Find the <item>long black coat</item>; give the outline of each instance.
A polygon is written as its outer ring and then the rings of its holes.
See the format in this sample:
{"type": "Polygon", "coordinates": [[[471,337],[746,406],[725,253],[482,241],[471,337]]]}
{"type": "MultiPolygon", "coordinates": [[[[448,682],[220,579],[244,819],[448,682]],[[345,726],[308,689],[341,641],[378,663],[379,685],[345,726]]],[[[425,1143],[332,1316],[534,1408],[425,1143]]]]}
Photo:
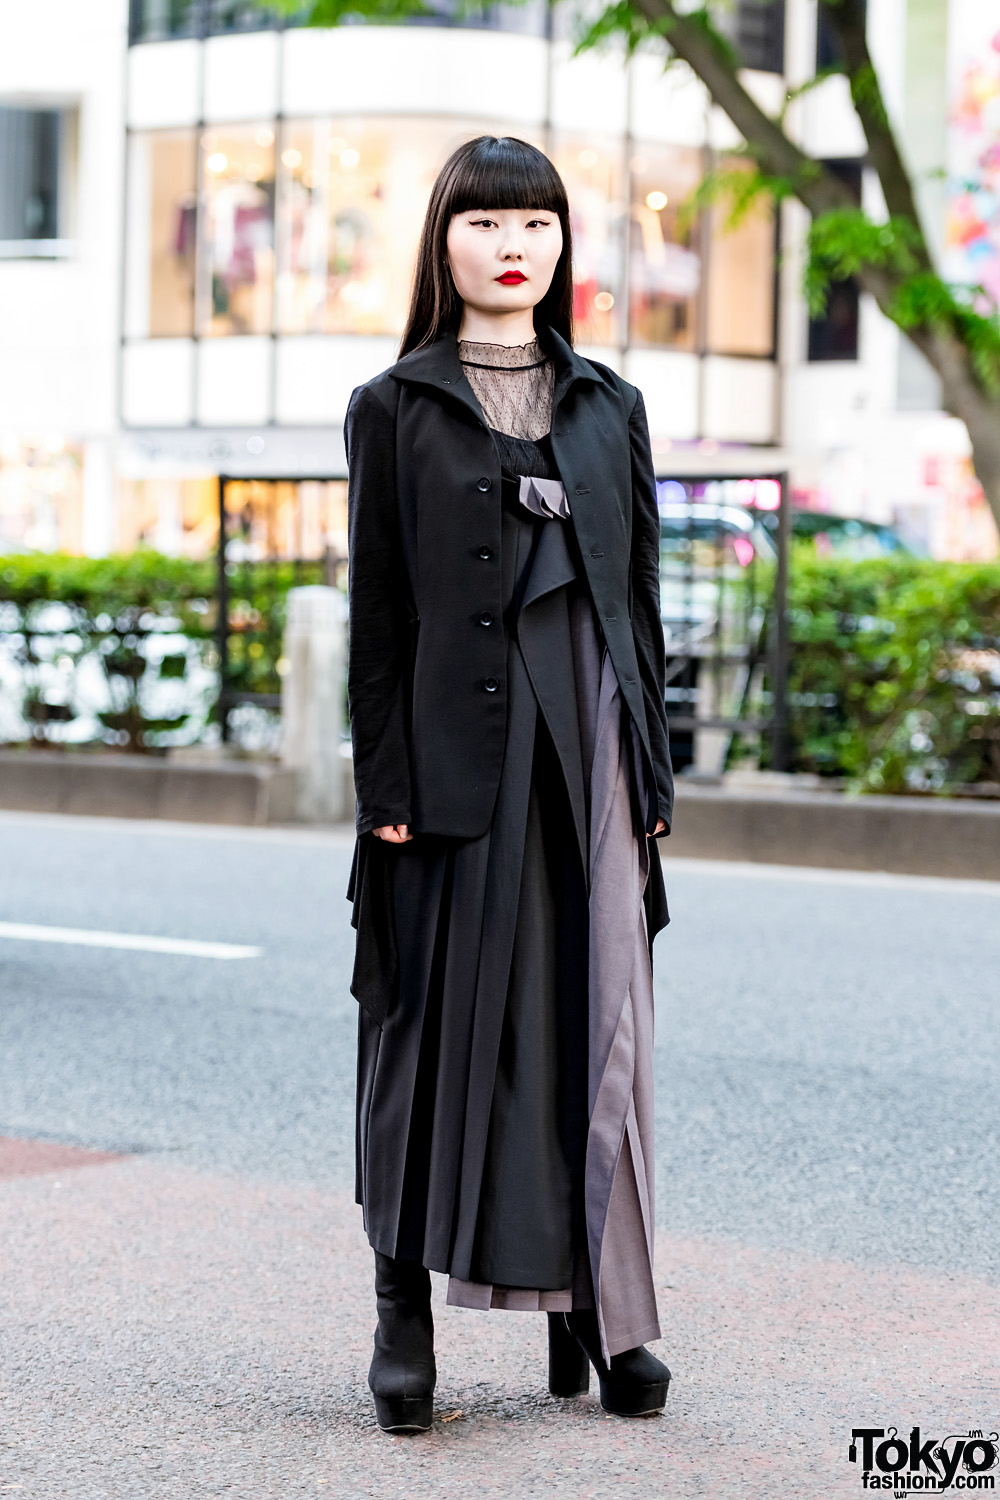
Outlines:
{"type": "MultiPolygon", "coordinates": [[[[500,595],[501,476],[499,460],[483,414],[459,362],[456,338],[450,335],[405,356],[387,371],[353,391],[345,428],[349,470],[350,618],[349,686],[359,835],[381,826],[405,822],[416,832],[475,839],[486,831],[492,818],[504,752],[506,724],[506,642],[500,595]]],[[[637,726],[655,795],[650,798],[647,832],[662,818],[670,828],[673,793],[664,702],[664,649],[659,610],[659,525],[647,425],[641,393],[608,368],[583,359],[553,330],[542,333],[555,364],[551,441],[595,608],[625,702],[637,726]]]]}

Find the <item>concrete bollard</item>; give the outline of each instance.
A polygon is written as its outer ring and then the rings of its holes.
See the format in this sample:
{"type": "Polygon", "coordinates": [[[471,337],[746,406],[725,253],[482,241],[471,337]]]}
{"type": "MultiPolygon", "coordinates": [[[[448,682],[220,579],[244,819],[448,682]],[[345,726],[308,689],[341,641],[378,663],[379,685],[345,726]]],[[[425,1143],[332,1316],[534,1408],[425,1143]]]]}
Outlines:
{"type": "Polygon", "coordinates": [[[315,822],[335,822],[344,816],[344,761],[341,750],[344,711],[345,659],[345,601],[337,589],[320,585],[294,588],[288,592],[284,648],[285,670],[282,679],[282,765],[296,773],[295,814],[299,820],[315,822]]]}

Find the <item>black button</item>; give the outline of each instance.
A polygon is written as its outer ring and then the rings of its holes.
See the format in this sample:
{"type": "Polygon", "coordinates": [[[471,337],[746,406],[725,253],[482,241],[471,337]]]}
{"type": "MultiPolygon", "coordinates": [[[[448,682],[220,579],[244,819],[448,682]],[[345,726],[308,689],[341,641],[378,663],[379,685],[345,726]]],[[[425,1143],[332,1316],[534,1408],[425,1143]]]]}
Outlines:
{"type": "Polygon", "coordinates": [[[484,627],[490,627],[494,622],[494,615],[488,611],[483,611],[479,617],[479,624],[484,627]]]}
{"type": "Polygon", "coordinates": [[[602,550],[592,550],[590,554],[593,559],[603,558],[604,554],[602,550]]]}
{"type": "Polygon", "coordinates": [[[485,690],[490,693],[497,691],[499,684],[497,679],[490,677],[485,680],[484,685],[485,690]]]}
{"type": "Polygon", "coordinates": [[[493,556],[493,549],[485,544],[478,549],[478,557],[483,560],[490,560],[493,556]]]}
{"type": "Polygon", "coordinates": [[[454,383],[453,379],[449,377],[442,377],[442,384],[449,385],[454,383]]]}
{"type": "Polygon", "coordinates": [[[575,494],[584,494],[589,493],[589,487],[582,485],[577,485],[575,489],[575,494]]]}
{"type": "Polygon", "coordinates": [[[492,482],[489,477],[483,476],[477,481],[477,489],[483,493],[487,493],[492,487],[492,482]]]}

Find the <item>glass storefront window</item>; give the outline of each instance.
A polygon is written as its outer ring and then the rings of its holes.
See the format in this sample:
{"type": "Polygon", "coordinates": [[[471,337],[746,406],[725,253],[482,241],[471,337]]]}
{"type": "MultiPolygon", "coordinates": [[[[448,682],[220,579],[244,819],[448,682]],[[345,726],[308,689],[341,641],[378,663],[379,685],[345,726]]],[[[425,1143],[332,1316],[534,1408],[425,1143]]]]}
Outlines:
{"type": "Polygon", "coordinates": [[[205,30],[208,35],[238,31],[268,29],[275,26],[278,16],[276,12],[268,10],[255,0],[203,0],[205,16],[205,30]]]}
{"type": "Polygon", "coordinates": [[[197,328],[201,335],[263,334],[271,332],[273,315],[274,243],[275,132],[272,124],[223,127],[206,131],[202,137],[202,264],[198,279],[197,328]]]}
{"type": "Polygon", "coordinates": [[[629,278],[630,288],[630,332],[631,342],[693,350],[698,345],[698,313],[703,271],[696,241],[697,225],[683,225],[681,210],[700,181],[704,170],[701,152],[696,148],[677,146],[637,146],[630,162],[631,194],[629,278]]]}
{"type": "Polygon", "coordinates": [[[235,563],[293,560],[328,559],[335,563],[347,558],[347,482],[342,480],[232,480],[226,484],[225,500],[227,519],[226,558],[235,563]]]}
{"type": "Polygon", "coordinates": [[[324,118],[287,122],[283,128],[280,164],[277,308],[279,333],[400,334],[404,325],[417,246],[431,184],[447,156],[462,141],[489,128],[472,123],[409,118],[354,120],[324,118]]]}
{"type": "MultiPolygon", "coordinates": [[[[270,9],[255,0],[130,0],[130,44],[189,36],[207,36],[306,24],[313,9],[313,0],[302,0],[297,8],[270,9]]],[[[547,10],[545,0],[525,0],[512,4],[498,4],[483,0],[431,0],[425,12],[399,18],[399,24],[449,26],[517,32],[540,36],[545,35],[547,10]]]]}
{"type": "Polygon", "coordinates": [[[623,160],[619,143],[588,139],[557,140],[552,156],[568,191],[574,247],[574,316],[577,340],[582,344],[615,345],[624,340],[624,309],[621,291],[622,250],[627,216],[623,185],[623,160]]]}
{"type": "Polygon", "coordinates": [[[530,35],[542,36],[546,34],[547,18],[547,6],[544,0],[519,0],[512,4],[492,3],[488,0],[427,0],[425,11],[405,17],[404,24],[417,25],[449,26],[517,32],[530,35]]]}
{"type": "Polygon", "coordinates": [[[55,434],[42,438],[20,439],[10,433],[0,437],[0,553],[31,551],[48,552],[56,550],[79,553],[83,550],[83,498],[82,494],[83,450],[55,434]]]}
{"type": "MultiPolygon", "coordinates": [[[[460,142],[491,128],[483,122],[415,117],[321,118],[206,128],[197,143],[193,130],[139,132],[130,137],[125,330],[128,337],[311,333],[397,336],[404,325],[418,240],[432,181],[446,157],[460,142]],[[201,191],[195,191],[199,150],[201,191]]],[[[762,358],[773,354],[775,230],[773,210],[755,207],[733,231],[725,203],[698,217],[683,213],[704,171],[702,154],[696,147],[636,145],[627,169],[620,141],[574,136],[557,139],[552,152],[569,192],[574,235],[575,311],[580,343],[599,345],[631,344],[762,358]]]]}
{"type": "Polygon", "coordinates": [[[129,141],[125,332],[131,337],[189,336],[193,329],[197,226],[196,159],[196,132],[192,130],[133,133],[129,141]]]}
{"type": "Polygon", "coordinates": [[[200,0],[130,0],[130,39],[132,43],[161,40],[199,34],[199,22],[200,0]]]}
{"type": "MultiPolygon", "coordinates": [[[[228,550],[231,561],[308,560],[331,559],[335,565],[347,557],[347,485],[345,480],[307,480],[296,481],[232,480],[226,487],[228,550]]],[[[168,555],[203,559],[215,556],[218,544],[218,479],[213,473],[200,477],[122,478],[119,483],[118,527],[115,550],[131,551],[146,545],[168,555]]],[[[0,463],[0,499],[2,503],[4,469],[0,463]]],[[[3,513],[0,507],[0,536],[3,513]]]]}
{"type": "Polygon", "coordinates": [[[774,347],[775,273],[775,219],[771,206],[753,205],[737,229],[728,228],[728,207],[723,200],[709,211],[710,240],[706,312],[706,345],[709,352],[737,356],[772,356],[774,347]]]}

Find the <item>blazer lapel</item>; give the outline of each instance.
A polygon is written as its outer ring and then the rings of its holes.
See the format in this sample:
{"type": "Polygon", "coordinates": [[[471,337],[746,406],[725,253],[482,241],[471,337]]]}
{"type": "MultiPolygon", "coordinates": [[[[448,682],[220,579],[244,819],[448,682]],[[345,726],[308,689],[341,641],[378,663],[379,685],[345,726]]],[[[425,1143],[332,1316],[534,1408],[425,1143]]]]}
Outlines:
{"type": "Polygon", "coordinates": [[[401,382],[428,387],[451,399],[456,400],[466,407],[483,427],[487,426],[481,407],[466,377],[458,355],[457,341],[454,335],[446,334],[433,343],[408,353],[386,372],[401,382]]]}

